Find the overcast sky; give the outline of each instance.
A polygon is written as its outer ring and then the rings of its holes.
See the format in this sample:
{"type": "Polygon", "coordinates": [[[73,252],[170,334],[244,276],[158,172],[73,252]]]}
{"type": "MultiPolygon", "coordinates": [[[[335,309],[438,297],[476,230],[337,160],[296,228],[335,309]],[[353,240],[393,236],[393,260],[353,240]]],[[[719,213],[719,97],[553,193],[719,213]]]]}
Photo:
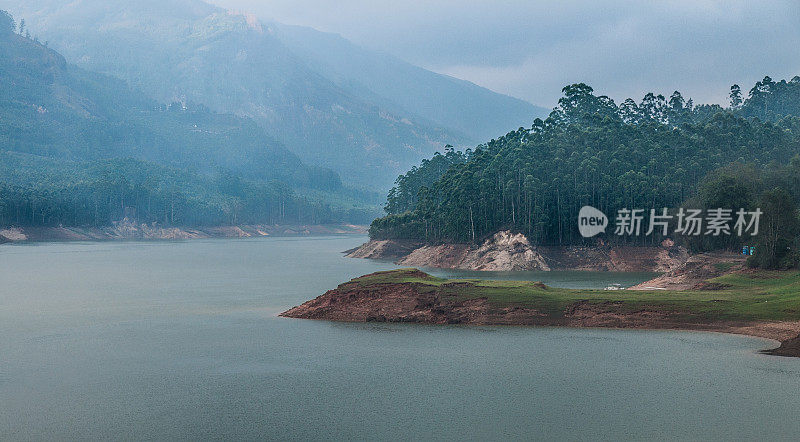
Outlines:
{"type": "Polygon", "coordinates": [[[468,80],[485,87],[547,107],[552,107],[560,95],[560,89],[567,83],[586,82],[598,93],[608,95],[618,101],[630,96],[638,99],[651,90],[667,95],[676,89],[699,102],[726,102],[729,85],[738,83],[747,90],[766,74],[778,79],[800,75],[800,1],[714,1],[692,0],[663,2],[609,0],[605,1],[415,0],[211,0],[222,7],[251,11],[262,18],[289,24],[303,25],[339,34],[360,45],[390,53],[422,67],[468,80]]]}

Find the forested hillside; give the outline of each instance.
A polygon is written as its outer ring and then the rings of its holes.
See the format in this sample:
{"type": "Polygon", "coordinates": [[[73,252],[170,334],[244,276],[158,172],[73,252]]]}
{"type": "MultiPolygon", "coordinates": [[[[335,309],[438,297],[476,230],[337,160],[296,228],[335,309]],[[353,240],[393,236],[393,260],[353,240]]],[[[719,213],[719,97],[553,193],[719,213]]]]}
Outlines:
{"type": "Polygon", "coordinates": [[[214,111],[247,116],[298,155],[305,163],[332,168],[354,185],[384,191],[399,174],[448,143],[463,147],[482,141],[469,133],[498,135],[533,120],[539,109],[530,104],[348,45],[332,44],[322,33],[282,32],[285,28],[263,24],[254,17],[230,13],[199,0],[128,1],[124,0],[84,0],[76,3],[59,0],[0,0],[0,4],[28,21],[26,26],[80,67],[120,78],[162,103],[177,101],[203,104],[214,111]]]}
{"type": "MultiPolygon", "coordinates": [[[[787,82],[773,83],[768,78],[756,85],[745,101],[733,89],[731,109],[706,105],[696,106],[676,92],[668,98],[650,93],[639,103],[629,99],[618,105],[608,97],[595,95],[591,87],[581,83],[565,87],[558,106],[547,119],[535,121],[532,127],[520,129],[476,148],[465,161],[453,161],[446,172],[440,174],[440,161],[428,161],[398,179],[386,206],[387,216],[373,222],[370,232],[373,238],[410,238],[432,242],[469,242],[502,229],[520,231],[537,244],[573,244],[590,243],[579,235],[576,221],[579,208],[590,204],[612,217],[620,208],[675,208],[691,198],[698,198],[697,188],[709,172],[732,163],[749,164],[756,170],[775,169],[770,163],[787,164],[800,152],[800,120],[796,115],[800,77],[787,82]],[[416,176],[428,176],[427,182],[421,183],[416,176]],[[441,176],[433,183],[430,177],[441,176]]],[[[632,238],[607,235],[606,240],[654,244],[662,239],[657,235],[632,238]]],[[[800,174],[799,168],[782,171],[786,174],[800,174]]],[[[746,204],[755,203],[757,192],[746,204]]]]}
{"type": "Polygon", "coordinates": [[[365,221],[372,209],[362,201],[370,196],[344,188],[337,174],[327,169],[308,166],[265,133],[258,125],[246,118],[213,113],[203,106],[179,103],[160,104],[129,88],[124,82],[69,65],[62,56],[31,37],[6,12],[0,12],[0,122],[0,225],[104,225],[127,216],[142,222],[156,221],[179,224],[207,224],[249,222],[304,222],[365,221]]]}

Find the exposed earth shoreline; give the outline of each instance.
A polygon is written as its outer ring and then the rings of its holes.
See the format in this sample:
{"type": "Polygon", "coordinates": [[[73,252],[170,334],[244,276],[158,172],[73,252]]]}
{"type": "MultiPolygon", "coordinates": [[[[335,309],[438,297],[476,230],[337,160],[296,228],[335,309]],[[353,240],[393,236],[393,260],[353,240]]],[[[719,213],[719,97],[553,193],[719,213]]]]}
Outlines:
{"type": "Polygon", "coordinates": [[[800,283],[800,274],[761,274],[735,273],[712,281],[711,289],[691,291],[632,291],[576,290],[553,288],[535,282],[448,280],[433,277],[416,269],[404,269],[376,273],[352,280],[310,301],[282,313],[283,317],[351,322],[395,322],[439,324],[549,326],[687,330],[740,334],[780,341],[780,347],[763,352],[772,355],[800,357],[800,311],[796,310],[795,301],[778,294],[800,283]]]}
{"type": "Polygon", "coordinates": [[[345,251],[345,256],[352,258],[392,260],[399,265],[418,268],[442,268],[478,271],[546,271],[557,270],[603,272],[644,272],[663,273],[656,278],[628,288],[632,290],[669,290],[708,289],[708,279],[737,271],[744,270],[747,257],[737,253],[724,251],[712,252],[690,255],[686,249],[667,239],[657,246],[613,246],[600,243],[594,246],[532,246],[522,234],[500,231],[479,245],[455,244],[425,245],[417,242],[397,240],[371,240],[353,249],[345,251]]]}
{"type": "Polygon", "coordinates": [[[533,246],[524,235],[501,230],[478,245],[460,244],[427,245],[412,241],[394,240],[371,240],[359,247],[346,252],[346,256],[353,258],[380,259],[390,259],[400,265],[412,267],[447,268],[479,271],[562,270],[668,272],[675,270],[689,259],[689,252],[684,248],[676,245],[670,240],[651,246],[614,246],[602,244],[595,246],[533,246]]]}
{"type": "Polygon", "coordinates": [[[153,224],[136,223],[128,220],[123,220],[110,226],[98,227],[10,227],[0,228],[0,243],[82,241],[137,240],[171,240],[217,238],[229,238],[301,236],[313,235],[366,234],[366,226],[346,224],[311,225],[245,225],[198,227],[178,227],[153,224]]]}

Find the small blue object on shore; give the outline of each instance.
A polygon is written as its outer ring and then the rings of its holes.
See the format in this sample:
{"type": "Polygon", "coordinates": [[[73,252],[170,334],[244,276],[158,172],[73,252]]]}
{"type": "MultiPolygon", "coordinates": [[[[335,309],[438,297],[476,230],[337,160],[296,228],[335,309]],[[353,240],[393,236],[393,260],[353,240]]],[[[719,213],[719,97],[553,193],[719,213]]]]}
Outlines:
{"type": "Polygon", "coordinates": [[[748,247],[748,246],[744,245],[742,250],[742,254],[751,256],[754,255],[755,251],[755,247],[753,246],[748,247]]]}

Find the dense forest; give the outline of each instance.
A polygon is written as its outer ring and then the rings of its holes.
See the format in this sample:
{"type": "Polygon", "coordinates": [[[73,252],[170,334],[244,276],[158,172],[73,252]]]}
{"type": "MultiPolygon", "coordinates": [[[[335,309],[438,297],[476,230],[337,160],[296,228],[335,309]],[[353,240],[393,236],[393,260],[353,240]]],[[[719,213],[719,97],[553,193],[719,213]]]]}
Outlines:
{"type": "MultiPolygon", "coordinates": [[[[709,191],[703,194],[697,190],[732,162],[752,168],[754,175],[784,174],[782,189],[797,198],[799,189],[784,184],[800,177],[797,169],[776,169],[776,164],[789,164],[800,151],[800,77],[778,83],[767,77],[755,85],[744,100],[739,85],[731,88],[731,106],[696,105],[676,91],[669,98],[649,93],[638,104],[631,98],[617,105],[611,98],[595,95],[592,88],[582,83],[565,87],[558,105],[546,120],[536,119],[531,128],[521,128],[463,154],[438,155],[398,178],[385,207],[388,216],[373,221],[369,234],[374,238],[407,238],[432,242],[473,242],[504,228],[522,232],[535,244],[565,245],[595,243],[580,236],[576,219],[581,206],[592,205],[612,217],[622,208],[646,209],[676,208],[686,204],[712,204],[709,191]]],[[[657,234],[636,237],[605,235],[606,241],[653,245],[663,239],[657,234]]],[[[732,241],[728,243],[691,240],[689,245],[696,249],[738,246],[732,241]]],[[[758,201],[762,191],[773,190],[759,187],[748,200],[725,200],[745,209],[758,201]]]]}
{"type": "Polygon", "coordinates": [[[68,162],[0,151],[0,226],[104,226],[125,218],[135,222],[158,223],[165,225],[198,226],[244,224],[323,224],[343,222],[368,222],[373,216],[372,210],[353,203],[359,199],[342,194],[318,191],[301,194],[280,181],[247,180],[230,173],[201,174],[133,159],[115,159],[80,162],[68,162]]]}
{"type": "Polygon", "coordinates": [[[423,159],[419,167],[414,166],[405,174],[397,178],[396,185],[389,192],[385,211],[391,214],[398,214],[414,210],[418,201],[418,191],[423,187],[430,187],[453,165],[466,163],[472,152],[469,148],[464,152],[457,151],[450,145],[446,145],[444,154],[436,152],[431,159],[423,159]]]}
{"type": "Polygon", "coordinates": [[[203,106],[184,102],[165,104],[154,102],[117,79],[86,71],[68,64],[62,56],[29,35],[22,20],[18,25],[11,16],[0,10],[0,121],[0,225],[105,225],[125,217],[138,221],[185,225],[247,223],[300,223],[367,222],[374,217],[373,194],[346,188],[335,171],[307,165],[272,138],[250,119],[211,112],[203,106]]]}

